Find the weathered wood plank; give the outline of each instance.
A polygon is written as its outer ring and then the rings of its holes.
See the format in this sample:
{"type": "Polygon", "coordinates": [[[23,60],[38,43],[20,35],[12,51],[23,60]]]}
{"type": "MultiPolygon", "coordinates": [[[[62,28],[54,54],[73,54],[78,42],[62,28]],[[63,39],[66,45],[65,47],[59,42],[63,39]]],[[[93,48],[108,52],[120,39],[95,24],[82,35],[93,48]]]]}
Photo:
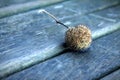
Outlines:
{"type": "Polygon", "coordinates": [[[120,70],[118,70],[108,75],[101,79],[102,80],[120,80],[120,70]]]}
{"type": "Polygon", "coordinates": [[[106,74],[107,73],[111,72],[111,70],[120,68],[120,49],[119,50],[120,44],[120,40],[119,42],[120,36],[120,31],[118,31],[109,35],[96,40],[96,42],[95,40],[91,46],[89,51],[83,53],[79,52],[69,52],[69,51],[61,55],[46,61],[40,64],[34,66],[28,69],[22,71],[10,76],[11,77],[6,78],[5,80],[25,80],[38,80],[36,79],[43,80],[79,80],[77,79],[84,80],[93,80],[97,79],[102,76],[106,74]],[[107,47],[108,45],[109,47],[109,48],[107,47]]]}
{"type": "MultiPolygon", "coordinates": [[[[41,62],[45,61],[45,60],[57,55],[64,50],[66,49],[61,45],[59,43],[57,46],[53,46],[53,45],[49,47],[47,47],[43,50],[45,51],[39,51],[35,53],[32,55],[32,54],[25,57],[20,57],[16,59],[14,59],[7,61],[4,63],[0,64],[0,66],[4,66],[0,68],[0,77],[2,78],[9,75],[22,70],[26,68],[41,62]],[[52,49],[50,48],[53,47],[52,49]],[[14,66],[15,65],[17,66],[14,66]]],[[[114,26],[108,27],[98,30],[94,32],[93,33],[92,38],[95,39],[96,39],[107,34],[113,33],[111,32],[118,30],[116,29],[120,29],[120,22],[119,25],[118,23],[116,27],[116,25],[114,26]],[[117,28],[112,28],[115,27],[117,28]]]]}
{"type": "MultiPolygon", "coordinates": [[[[32,0],[28,0],[30,1],[26,0],[0,0],[0,8],[1,8],[12,5],[17,4],[25,3],[27,2],[34,1],[32,0]]],[[[33,0],[35,1],[37,1],[37,0],[33,0]]]]}
{"type": "MultiPolygon", "coordinates": [[[[51,37],[55,35],[59,35],[58,32],[61,33],[61,36],[64,36],[65,28],[60,26],[59,28],[57,25],[52,25],[56,23],[52,22],[54,23],[51,23],[50,18],[49,18],[45,20],[46,16],[40,15],[39,16],[36,12],[38,11],[34,11],[20,15],[7,18],[3,19],[1,19],[1,25],[2,25],[0,30],[1,34],[0,38],[1,38],[1,45],[0,51],[4,53],[3,54],[7,53],[7,50],[9,54],[9,58],[7,57],[8,55],[6,55],[6,57],[5,59],[5,55],[0,58],[1,59],[0,61],[2,62],[8,60],[9,60],[10,56],[11,56],[15,56],[10,58],[18,57],[14,55],[15,53],[16,55],[19,50],[16,52],[15,48],[16,49],[20,49],[19,48],[23,49],[23,45],[21,48],[20,46],[24,44],[29,50],[28,43],[29,45],[31,44],[33,49],[33,46],[35,44],[30,43],[34,41],[38,44],[37,48],[40,44],[41,45],[45,43],[41,41],[43,41],[47,42],[47,37],[51,37]],[[57,29],[57,30],[53,35],[52,31],[57,29]],[[43,38],[41,39],[39,41],[39,38],[43,38]],[[43,36],[43,35],[47,35],[48,36],[43,36]],[[9,53],[11,52],[12,54],[12,55],[9,53]],[[48,22],[50,23],[45,23],[48,22]],[[40,27],[38,26],[41,25],[40,27]],[[24,43],[23,41],[24,39],[24,43]],[[14,51],[12,52],[10,51],[14,51]],[[26,18],[23,18],[24,17],[26,18]],[[54,26],[56,27],[53,27],[54,26]],[[48,32],[49,31],[51,32],[48,32]],[[32,39],[29,39],[30,38],[32,39]],[[43,40],[44,39],[46,40],[43,40]],[[35,41],[36,40],[38,41],[35,41]],[[37,43],[38,42],[40,43],[37,43]],[[6,52],[3,52],[4,51],[6,52]],[[2,60],[3,59],[5,60],[2,60]]],[[[66,15],[71,15],[71,16],[60,20],[63,20],[63,22],[68,23],[68,22],[71,23],[70,25],[85,24],[89,26],[91,30],[95,31],[95,30],[103,28],[105,26],[112,25],[119,21],[113,22],[108,20],[104,20],[100,18],[100,19],[97,17],[91,16],[91,13],[90,15],[82,16],[79,15],[73,16],[72,15],[73,13],[69,11],[67,11],[69,14],[66,15]],[[71,22],[75,21],[77,22],[73,23],[71,22]],[[78,18],[79,17],[81,18],[78,18]]],[[[58,38],[56,37],[54,37],[53,41],[56,41],[54,40],[58,38]]],[[[24,55],[20,53],[18,56],[21,54],[21,56],[24,55]]],[[[101,14],[101,15],[106,13],[107,12],[101,14]]],[[[114,20],[116,20],[117,16],[114,20]]],[[[62,37],[61,41],[63,39],[62,37]]],[[[114,10],[117,8],[113,9],[114,10]]],[[[66,12],[66,10],[64,11],[66,12]]],[[[61,15],[60,13],[59,15],[61,15]]],[[[26,50],[25,48],[24,50],[26,50]]]]}
{"type": "Polygon", "coordinates": [[[0,18],[2,18],[16,14],[20,13],[31,10],[38,8],[44,7],[50,5],[61,2],[65,1],[63,0],[37,0],[35,1],[28,2],[26,3],[16,4],[5,7],[0,8],[0,18]]]}
{"type": "MultiPolygon", "coordinates": [[[[5,73],[8,75],[12,73],[16,72],[31,66],[40,62],[55,55],[57,55],[58,54],[53,51],[57,51],[59,52],[63,50],[63,49],[57,46],[64,42],[64,36],[65,28],[60,26],[55,25],[50,21],[51,19],[46,17],[46,14],[45,16],[43,15],[37,14],[37,10],[35,10],[33,11],[6,18],[0,20],[0,24],[2,25],[0,28],[1,35],[0,36],[1,40],[0,51],[1,49],[0,58],[0,63],[3,67],[2,63],[3,64],[7,66],[7,63],[12,62],[9,64],[14,63],[15,63],[14,61],[16,60],[21,62],[24,63],[24,59],[29,59],[34,58],[34,60],[31,60],[23,66],[21,63],[18,63],[19,66],[16,68],[17,67],[13,67],[9,70],[13,70],[13,71],[5,73]],[[47,55],[43,55],[44,51],[47,55]],[[38,56],[39,57],[34,57],[34,56],[38,56]],[[57,47],[59,48],[56,48],[57,47]],[[51,53],[53,54],[50,54],[51,53]]],[[[59,7],[56,5],[44,9],[50,10],[49,11],[54,14],[54,12],[57,13],[56,15],[67,24],[72,25],[72,26],[78,24],[78,23],[82,23],[88,25],[92,31],[106,27],[105,26],[106,25],[112,25],[117,23],[119,21],[114,22],[107,20],[102,19],[92,15],[84,15],[84,16],[78,13],[76,13],[68,9],[69,7],[66,6],[64,9],[61,7],[60,6],[61,5],[61,6],[68,5],[68,2],[67,2],[60,4],[59,7]],[[99,26],[97,25],[101,22],[105,23],[103,24],[104,26],[99,26]],[[66,17],[61,17],[62,14],[64,14],[65,16],[66,17]],[[75,21],[77,22],[73,23],[71,23],[75,21]],[[61,9],[62,11],[62,13],[61,14],[61,9]],[[81,18],[78,18],[79,17],[81,18]]],[[[90,10],[94,12],[94,10],[101,9],[100,6],[98,6],[94,9],[90,10]]],[[[79,6],[80,8],[79,4],[76,3],[76,1],[71,1],[72,4],[75,4],[79,6]]],[[[111,2],[111,5],[109,3],[109,6],[114,5],[111,2]]],[[[83,11],[83,14],[88,13],[83,11]]],[[[4,66],[3,68],[7,71],[7,70],[4,66]]],[[[102,3],[104,7],[104,5],[107,5],[102,3]]],[[[2,76],[4,75],[2,74],[1,74],[2,76]]],[[[105,14],[104,12],[103,14],[105,14]]],[[[11,66],[13,66],[12,64],[11,66]]],[[[89,11],[89,8],[88,10],[89,11]]]]}

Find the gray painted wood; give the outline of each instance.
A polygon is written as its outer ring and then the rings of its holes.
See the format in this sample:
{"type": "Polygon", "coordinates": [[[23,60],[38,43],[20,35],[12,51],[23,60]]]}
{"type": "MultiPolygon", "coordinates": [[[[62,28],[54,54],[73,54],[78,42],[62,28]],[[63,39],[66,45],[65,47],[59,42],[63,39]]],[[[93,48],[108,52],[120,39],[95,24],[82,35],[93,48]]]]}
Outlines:
{"type": "Polygon", "coordinates": [[[27,69],[10,76],[11,77],[6,78],[5,80],[39,80],[37,79],[42,80],[94,80],[99,78],[107,73],[112,72],[110,71],[114,69],[120,68],[120,49],[119,50],[120,44],[120,31],[118,31],[109,35],[96,40],[92,44],[89,51],[82,53],[84,52],[72,52],[70,51],[66,52],[63,54],[54,58],[48,60],[44,62],[27,69]]]}
{"type": "MultiPolygon", "coordinates": [[[[29,0],[30,2],[27,1],[28,2],[24,3],[25,1],[21,1],[21,2],[18,0],[15,2],[10,0],[11,2],[12,4],[13,2],[13,6],[11,3],[11,6],[9,2],[2,5],[2,6],[9,5],[9,6],[4,7],[0,8],[0,18],[2,18],[13,15],[24,12],[38,8],[44,7],[50,5],[57,3],[63,2],[65,0],[37,0],[31,1],[29,0]],[[18,3],[20,4],[17,4],[18,3]]],[[[0,4],[2,4],[1,2],[0,4]]]]}
{"type": "MultiPolygon", "coordinates": [[[[33,10],[35,11],[32,11],[14,16],[13,16],[6,18],[0,20],[1,28],[1,37],[0,35],[1,40],[1,44],[0,62],[1,66],[3,64],[5,64],[10,62],[15,63],[13,62],[17,60],[17,61],[24,62],[21,60],[24,60],[26,58],[30,58],[31,55],[38,55],[38,53],[40,57],[37,57],[38,62],[37,60],[35,64],[33,59],[29,62],[25,64],[30,65],[29,67],[42,61],[43,61],[49,57],[43,56],[42,52],[43,53],[46,52],[49,54],[48,52],[52,50],[53,51],[57,51],[56,49],[60,50],[61,48],[60,49],[56,48],[56,46],[64,42],[64,36],[65,28],[61,26],[55,25],[53,24],[55,24],[51,18],[47,18],[46,15],[43,15],[37,14],[37,10],[33,10]],[[40,60],[41,58],[42,56],[42,60],[40,60]]],[[[88,6],[88,12],[82,11],[82,14],[78,13],[74,11],[75,7],[71,10],[72,9],[68,6],[67,8],[68,3],[72,3],[73,4],[78,5],[78,7],[83,7],[81,4],[81,6],[75,1],[69,1],[58,5],[59,4],[55,5],[45,8],[46,9],[50,11],[50,12],[58,16],[59,19],[67,24],[73,26],[73,25],[80,24],[80,23],[88,25],[91,30],[94,31],[103,28],[107,25],[111,25],[115,24],[120,20],[116,20],[116,18],[113,19],[117,21],[114,21],[114,22],[107,19],[106,19],[99,17],[96,16],[97,13],[94,13],[94,15],[89,14],[89,12],[94,12],[101,9],[105,9],[103,7],[105,5],[106,6],[108,7],[116,3],[106,3],[106,1],[98,4],[104,5],[101,8],[101,6],[98,6],[89,10],[89,8],[91,5],[88,6]],[[103,22],[101,26],[100,27],[101,22],[103,22]],[[63,8],[64,6],[64,10],[63,8]],[[63,15],[64,13],[64,17],[63,15]],[[105,26],[102,26],[103,25],[105,26]]],[[[15,67],[11,68],[14,70],[15,68],[15,71],[13,72],[8,72],[9,74],[14,72],[19,71],[25,68],[27,68],[22,65],[19,66],[21,66],[19,70],[18,68],[16,71],[15,67]]],[[[116,10],[116,6],[115,8],[111,9],[112,11],[116,10]]],[[[106,14],[104,11],[102,14],[106,14]]],[[[91,6],[96,6],[95,4],[91,6]]],[[[86,7],[83,9],[87,9],[86,7]]],[[[84,4],[86,3],[84,2],[83,2],[84,4]]],[[[47,55],[47,56],[51,57],[48,55],[47,55]]],[[[115,12],[114,15],[116,14],[115,12]]],[[[55,54],[57,54],[56,52],[55,54]]]]}
{"type": "MultiPolygon", "coordinates": [[[[29,0],[0,0],[0,8],[8,6],[17,4],[21,4],[26,3],[32,1],[32,0],[27,1],[29,0]]],[[[36,1],[38,0],[33,0],[36,1]]]]}
{"type": "Polygon", "coordinates": [[[101,79],[102,80],[120,80],[120,70],[118,70],[114,72],[101,79]]]}
{"type": "MultiPolygon", "coordinates": [[[[45,15],[39,14],[37,14],[37,10],[34,11],[33,11],[25,13],[10,17],[6,18],[0,20],[0,24],[3,26],[0,26],[1,37],[1,45],[0,52],[1,50],[1,55],[3,55],[0,59],[1,59],[0,61],[3,62],[7,60],[19,57],[23,55],[22,52],[26,51],[27,50],[28,52],[25,52],[25,54],[29,54],[29,48],[30,47],[32,47],[33,50],[35,46],[37,48],[39,47],[44,49],[45,46],[53,42],[54,44],[55,42],[55,41],[60,43],[63,42],[64,42],[64,33],[66,29],[63,27],[56,24],[55,23],[53,20],[45,15]],[[6,54],[9,53],[9,57],[6,57],[6,59],[4,54],[6,54]],[[21,53],[16,53],[20,51],[21,53]],[[19,49],[23,49],[24,50],[19,50],[19,49]],[[59,33],[61,34],[56,34],[59,33]],[[58,37],[59,35],[59,39],[58,37]],[[23,45],[24,43],[24,47],[23,45]],[[14,55],[15,53],[16,55],[14,55]],[[20,54],[18,55],[16,54],[20,54]],[[56,31],[53,31],[54,30],[56,31]],[[43,47],[40,47],[41,46],[43,47]],[[27,49],[28,47],[28,50],[27,49]],[[10,55],[11,54],[13,55],[10,55]],[[14,57],[11,57],[12,56],[14,57]]],[[[52,12],[53,14],[60,14],[56,16],[58,16],[58,18],[62,16],[64,17],[59,19],[65,23],[65,24],[72,23],[68,25],[74,26],[72,25],[82,24],[80,23],[85,24],[89,26],[92,31],[103,28],[105,26],[111,25],[117,23],[119,20],[115,22],[114,22],[107,20],[106,20],[89,15],[82,16],[79,14],[73,12],[67,9],[59,9],[60,12],[62,12],[63,13],[59,13],[58,9],[54,8],[59,5],[56,5],[46,8],[48,11],[52,12]],[[65,15],[62,14],[66,12],[67,12],[67,14],[63,14],[65,15]],[[48,10],[51,9],[52,9],[52,11],[48,10]],[[55,10],[56,13],[53,13],[55,10]],[[81,18],[78,18],[79,17],[81,18]],[[74,22],[75,21],[77,22],[74,22]]],[[[66,2],[62,4],[64,5],[68,4],[68,2],[66,2]]],[[[74,3],[75,5],[76,3],[76,2],[74,3]]],[[[116,15],[116,13],[113,14],[116,15]]],[[[74,2],[70,2],[72,3],[74,2]]],[[[95,12],[94,14],[96,14],[95,12]]]]}

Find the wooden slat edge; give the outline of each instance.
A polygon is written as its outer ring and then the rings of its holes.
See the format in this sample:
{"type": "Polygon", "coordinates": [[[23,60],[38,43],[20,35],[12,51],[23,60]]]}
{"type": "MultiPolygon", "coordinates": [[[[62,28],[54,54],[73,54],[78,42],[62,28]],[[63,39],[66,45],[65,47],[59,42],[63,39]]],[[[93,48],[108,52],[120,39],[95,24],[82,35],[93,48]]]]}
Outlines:
{"type": "MultiPolygon", "coordinates": [[[[0,18],[2,18],[16,14],[20,13],[31,10],[38,8],[47,6],[57,3],[63,2],[65,0],[40,0],[38,1],[34,1],[26,3],[13,5],[7,7],[1,8],[0,9],[0,18]]],[[[67,1],[68,0],[66,0],[66,1],[67,1]]]]}

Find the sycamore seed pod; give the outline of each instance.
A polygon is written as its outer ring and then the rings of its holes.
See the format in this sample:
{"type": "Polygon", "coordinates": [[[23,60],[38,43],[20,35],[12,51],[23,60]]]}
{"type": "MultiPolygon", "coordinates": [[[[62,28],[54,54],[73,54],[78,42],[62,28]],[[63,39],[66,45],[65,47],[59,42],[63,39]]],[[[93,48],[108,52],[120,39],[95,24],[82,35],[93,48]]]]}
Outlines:
{"type": "Polygon", "coordinates": [[[87,49],[90,45],[92,41],[91,34],[90,28],[89,30],[86,26],[82,25],[78,25],[78,26],[68,29],[66,32],[65,40],[66,44],[67,47],[74,50],[82,50],[87,49]]]}
{"type": "Polygon", "coordinates": [[[89,48],[90,45],[92,41],[91,34],[91,33],[90,29],[83,25],[79,25],[75,27],[71,28],[67,26],[61,22],[54,16],[45,10],[41,10],[37,11],[40,13],[43,12],[47,14],[53,18],[56,22],[57,23],[62,25],[68,29],[66,32],[65,39],[66,46],[70,49],[75,50],[84,50],[88,48],[89,48]]]}

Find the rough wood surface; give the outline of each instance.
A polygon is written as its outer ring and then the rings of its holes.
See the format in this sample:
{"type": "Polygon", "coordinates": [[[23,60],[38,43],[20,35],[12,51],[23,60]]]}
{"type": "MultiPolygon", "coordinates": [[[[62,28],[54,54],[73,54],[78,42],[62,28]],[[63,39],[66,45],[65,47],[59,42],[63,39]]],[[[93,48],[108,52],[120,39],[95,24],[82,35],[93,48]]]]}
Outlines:
{"type": "Polygon", "coordinates": [[[102,80],[120,80],[120,70],[118,70],[114,72],[101,79],[102,80]]]}
{"type": "MultiPolygon", "coordinates": [[[[12,5],[17,4],[26,3],[32,1],[32,0],[27,1],[29,0],[0,0],[0,8],[12,5]]],[[[33,0],[36,1],[38,0],[33,0]]]]}
{"type": "MultiPolygon", "coordinates": [[[[0,65],[3,66],[3,64],[6,65],[11,62],[11,63],[15,63],[16,60],[24,63],[22,60],[26,59],[24,58],[29,58],[34,55],[35,56],[39,55],[40,56],[33,60],[31,60],[24,65],[26,65],[30,64],[30,66],[29,67],[42,61],[43,61],[51,56],[47,55],[43,55],[44,52],[47,52],[49,55],[49,51],[58,51],[54,49],[56,49],[60,50],[61,48],[60,49],[56,48],[56,46],[64,42],[64,32],[66,31],[64,27],[56,25],[53,24],[55,24],[53,20],[50,18],[46,17],[46,15],[43,15],[37,14],[37,10],[33,10],[35,11],[32,11],[17,15],[1,19],[0,20],[0,44],[0,65]],[[37,59],[38,61],[38,62],[36,61],[37,59]],[[50,56],[48,57],[45,56],[50,56]],[[33,62],[35,61],[36,63],[33,62]]],[[[100,1],[98,6],[98,2],[95,2],[90,4],[89,0],[88,0],[81,1],[68,1],[61,4],[50,6],[46,8],[45,9],[56,15],[62,21],[66,24],[69,25],[73,26],[79,24],[86,24],[92,31],[96,31],[97,30],[105,27],[111,25],[118,23],[120,19],[119,17],[120,15],[120,11],[119,10],[120,6],[118,6],[118,1],[110,0],[100,1]],[[67,4],[72,4],[71,6],[67,4]],[[114,11],[114,13],[111,12],[114,11]],[[85,6],[88,5],[87,7],[85,6]],[[114,4],[114,8],[113,6],[114,4]]],[[[7,74],[5,75],[7,76],[15,72],[27,68],[20,64],[20,68],[16,70],[15,68],[17,66],[13,66],[11,69],[15,70],[14,72],[8,72],[10,74],[7,74]]],[[[109,66],[113,68],[118,65],[113,65],[115,66],[109,66]]],[[[50,66],[50,63],[46,63],[49,64],[50,66]]],[[[97,65],[98,63],[94,64],[97,65]]],[[[0,75],[3,76],[3,74],[0,75]]],[[[104,49],[103,52],[105,51],[104,49]]],[[[94,51],[93,52],[95,55],[94,51]]]]}
{"type": "Polygon", "coordinates": [[[119,50],[120,44],[120,40],[119,42],[120,36],[120,31],[116,31],[118,32],[112,33],[112,34],[101,38],[94,41],[88,52],[83,52],[85,53],[79,52],[73,52],[69,51],[59,56],[52,59],[46,61],[40,64],[34,66],[30,68],[17,73],[5,79],[8,80],[13,80],[11,79],[20,80],[38,80],[36,79],[43,80],[96,80],[100,79],[100,78],[113,70],[120,68],[120,49],[119,50]],[[113,43],[114,42],[116,43],[113,43]]]}
{"type": "MultiPolygon", "coordinates": [[[[15,5],[10,5],[10,3],[8,2],[7,1],[5,5],[9,5],[10,6],[4,6],[4,4],[2,8],[0,8],[0,18],[2,18],[16,14],[24,12],[38,8],[44,7],[50,5],[61,2],[65,1],[63,0],[36,0],[32,1],[28,0],[31,2],[25,1],[23,1],[19,2],[21,1],[16,1],[16,2],[11,0],[11,4],[12,3],[15,5]]],[[[5,1],[7,0],[3,0],[5,1]]],[[[2,4],[1,2],[0,4],[2,4]]]]}

